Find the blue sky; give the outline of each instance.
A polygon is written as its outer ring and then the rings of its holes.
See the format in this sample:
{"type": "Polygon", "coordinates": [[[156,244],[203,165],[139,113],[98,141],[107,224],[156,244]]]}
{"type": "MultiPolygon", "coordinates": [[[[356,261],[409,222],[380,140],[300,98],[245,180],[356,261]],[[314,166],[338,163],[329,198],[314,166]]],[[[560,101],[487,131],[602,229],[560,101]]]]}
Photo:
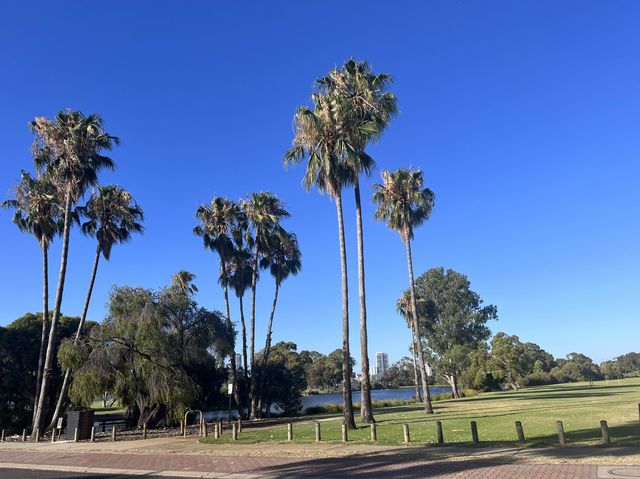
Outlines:
{"type": "MultiPolygon", "coordinates": [[[[52,116],[65,107],[102,114],[109,132],[121,137],[123,144],[112,153],[119,169],[102,175],[102,183],[118,183],[130,190],[146,212],[146,233],[112,252],[111,262],[101,264],[89,316],[97,321],[103,317],[109,288],[116,283],[160,288],[181,268],[196,273],[201,304],[222,310],[223,296],[215,281],[218,261],[191,232],[196,207],[216,194],[239,198],[252,191],[271,190],[286,202],[293,216],[285,225],[298,234],[304,258],[303,273],[283,284],[273,338],[296,341],[299,348],[328,352],[340,346],[340,283],[335,208],[327,197],[301,189],[302,168],[283,170],[280,161],[292,138],[292,117],[297,105],[307,103],[314,79],[351,56],[369,61],[376,70],[393,74],[401,113],[371,152],[380,168],[420,167],[438,198],[433,218],[415,234],[414,259],[417,273],[439,265],[465,273],[485,302],[498,305],[499,321],[491,327],[537,343],[558,357],[579,350],[599,361],[637,348],[639,244],[640,104],[640,5],[633,1],[444,1],[433,2],[277,2],[13,2],[4,6],[0,26],[0,195],[7,198],[22,169],[30,169],[28,121],[38,115],[52,116]]],[[[405,354],[410,335],[393,304],[407,284],[405,252],[398,236],[372,220],[373,205],[364,201],[370,352],[388,351],[392,362],[405,354]]],[[[6,211],[0,211],[0,325],[41,307],[40,256],[35,240],[18,232],[6,211]]],[[[67,315],[80,313],[95,245],[74,230],[63,310],[67,315]]],[[[352,191],[345,192],[350,280],[353,354],[359,360],[355,235],[352,191]]],[[[265,274],[258,288],[258,339],[263,337],[274,286],[265,274]]],[[[50,267],[53,290],[59,262],[59,241],[53,244],[50,267]]],[[[380,177],[377,171],[362,190],[380,177]]]]}

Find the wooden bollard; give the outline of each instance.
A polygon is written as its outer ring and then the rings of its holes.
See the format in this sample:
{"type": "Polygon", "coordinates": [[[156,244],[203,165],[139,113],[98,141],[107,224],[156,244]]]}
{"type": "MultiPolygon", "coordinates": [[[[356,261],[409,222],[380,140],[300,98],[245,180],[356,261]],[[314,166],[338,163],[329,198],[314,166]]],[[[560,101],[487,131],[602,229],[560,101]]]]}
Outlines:
{"type": "Polygon", "coordinates": [[[27,429],[23,429],[22,440],[22,442],[26,442],[27,434],[27,429]]]}
{"type": "Polygon", "coordinates": [[[607,422],[606,420],[602,420],[600,421],[601,433],[602,437],[601,440],[602,444],[610,444],[611,441],[607,422]]]}
{"type": "Polygon", "coordinates": [[[219,431],[218,427],[219,427],[217,420],[215,423],[214,421],[214,438],[217,439],[219,438],[219,431]]]}
{"type": "Polygon", "coordinates": [[[566,445],[566,439],[565,432],[564,430],[562,421],[558,421],[556,422],[557,428],[558,440],[560,445],[566,445]]]}
{"type": "Polygon", "coordinates": [[[237,441],[238,439],[238,431],[237,424],[234,422],[232,425],[232,439],[233,441],[237,441]]]}
{"type": "Polygon", "coordinates": [[[40,430],[38,427],[35,431],[35,442],[39,442],[40,440],[40,430]]]}
{"type": "Polygon", "coordinates": [[[76,427],[74,431],[74,437],[73,442],[78,442],[78,428],[76,427]]]}
{"type": "Polygon", "coordinates": [[[55,428],[52,429],[51,437],[51,441],[53,444],[56,440],[56,435],[57,429],[55,428]]]}
{"type": "Polygon", "coordinates": [[[219,419],[218,422],[219,432],[219,436],[222,437],[223,433],[223,423],[222,419],[219,419]]]}
{"type": "Polygon", "coordinates": [[[91,429],[90,441],[93,442],[95,442],[95,439],[96,429],[94,425],[91,429]]]}
{"type": "Polygon", "coordinates": [[[292,441],[293,439],[293,428],[291,423],[288,423],[287,426],[287,439],[288,441],[292,441]]]}
{"type": "Polygon", "coordinates": [[[437,441],[438,445],[443,445],[444,443],[443,433],[442,422],[440,421],[436,421],[436,423],[437,441]]]}
{"type": "Polygon", "coordinates": [[[0,442],[5,442],[5,429],[2,429],[0,433],[0,442]]]}
{"type": "Polygon", "coordinates": [[[242,433],[242,419],[239,417],[237,421],[238,433],[242,433]]]}
{"type": "Polygon", "coordinates": [[[321,426],[320,422],[315,422],[315,438],[316,442],[320,442],[321,440],[321,426]]]}
{"type": "Polygon", "coordinates": [[[410,436],[409,425],[407,424],[403,424],[403,439],[405,444],[410,444],[411,442],[410,436]]]}
{"type": "Polygon", "coordinates": [[[180,434],[184,434],[186,438],[185,429],[185,425],[183,420],[181,418],[180,423],[180,434]]]}
{"type": "Polygon", "coordinates": [[[471,427],[472,441],[475,445],[479,443],[479,439],[476,421],[471,421],[471,427]]]}
{"type": "Polygon", "coordinates": [[[112,441],[116,441],[117,429],[116,425],[114,424],[112,427],[112,441]]]}
{"type": "Polygon", "coordinates": [[[372,423],[370,426],[370,433],[371,441],[376,442],[377,442],[377,427],[375,423],[372,423]]]}
{"type": "Polygon", "coordinates": [[[342,426],[342,441],[346,443],[347,441],[348,443],[348,436],[347,427],[345,423],[343,421],[342,426]]]}
{"type": "Polygon", "coordinates": [[[522,423],[519,421],[515,421],[515,426],[517,434],[518,440],[518,442],[523,443],[525,442],[525,436],[523,430],[522,423]]]}
{"type": "Polygon", "coordinates": [[[145,422],[143,423],[142,434],[142,440],[147,439],[147,423],[145,422]]]}
{"type": "Polygon", "coordinates": [[[202,434],[204,438],[208,437],[208,427],[206,421],[204,421],[203,423],[203,427],[202,434]]]}

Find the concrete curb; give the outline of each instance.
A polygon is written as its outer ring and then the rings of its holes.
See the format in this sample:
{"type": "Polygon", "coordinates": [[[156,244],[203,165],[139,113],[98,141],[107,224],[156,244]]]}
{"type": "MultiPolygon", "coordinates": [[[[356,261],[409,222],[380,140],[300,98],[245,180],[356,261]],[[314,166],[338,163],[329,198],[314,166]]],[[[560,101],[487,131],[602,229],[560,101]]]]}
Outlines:
{"type": "Polygon", "coordinates": [[[109,468],[71,466],[12,463],[0,462],[0,470],[5,469],[24,469],[33,470],[78,473],[103,474],[141,476],[168,477],[200,478],[205,479],[253,479],[275,477],[270,475],[260,475],[237,473],[224,473],[193,471],[148,470],[138,469],[140,470],[109,468]]]}

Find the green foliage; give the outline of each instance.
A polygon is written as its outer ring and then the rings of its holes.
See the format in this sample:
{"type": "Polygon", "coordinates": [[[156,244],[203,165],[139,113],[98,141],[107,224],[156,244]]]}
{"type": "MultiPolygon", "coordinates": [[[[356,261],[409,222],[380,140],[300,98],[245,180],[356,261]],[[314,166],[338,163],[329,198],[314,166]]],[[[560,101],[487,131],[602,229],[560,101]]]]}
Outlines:
{"type": "Polygon", "coordinates": [[[407,357],[403,357],[398,361],[390,366],[383,376],[377,379],[374,388],[378,385],[385,388],[397,388],[401,386],[412,386],[414,383],[413,363],[411,358],[407,357]]]}
{"type": "Polygon", "coordinates": [[[262,360],[264,351],[257,352],[255,373],[264,380],[262,403],[269,412],[271,404],[275,404],[285,415],[292,415],[297,413],[302,409],[301,398],[302,393],[307,386],[305,370],[305,358],[297,350],[297,346],[291,342],[279,342],[271,347],[269,358],[265,366],[262,360]]]}
{"type": "Polygon", "coordinates": [[[70,397],[76,403],[86,404],[106,392],[117,398],[137,418],[140,425],[146,421],[151,425],[163,420],[167,422],[176,421],[186,408],[210,406],[222,400],[219,390],[226,377],[221,358],[232,350],[234,331],[230,330],[219,314],[199,307],[193,299],[194,287],[184,273],[175,276],[171,286],[158,292],[141,288],[115,287],[110,295],[108,316],[91,337],[93,348],[86,362],[75,372],[70,397]]]}
{"type": "MultiPolygon", "coordinates": [[[[304,360],[306,379],[309,388],[313,390],[336,390],[342,385],[342,369],[343,357],[341,349],[337,349],[327,355],[314,351],[302,351],[300,354],[304,360]]],[[[355,366],[355,360],[351,357],[351,366],[355,366]]]]}
{"type": "MultiPolygon", "coordinates": [[[[30,425],[33,409],[34,396],[42,322],[42,314],[28,313],[0,329],[0,424],[10,431],[18,431],[30,425]]],[[[62,316],[60,322],[57,338],[56,347],[63,341],[73,336],[80,318],[62,316]]],[[[55,363],[51,379],[54,386],[59,384],[61,372],[55,363]]],[[[55,388],[52,388],[46,400],[47,405],[51,405],[55,399],[55,388]]],[[[84,327],[89,329],[96,324],[89,322],[84,327]]]]}
{"type": "Polygon", "coordinates": [[[597,380],[602,378],[602,374],[599,367],[588,357],[580,353],[571,353],[566,356],[566,359],[557,359],[557,365],[549,373],[559,382],[566,382],[589,381],[597,380]]]}

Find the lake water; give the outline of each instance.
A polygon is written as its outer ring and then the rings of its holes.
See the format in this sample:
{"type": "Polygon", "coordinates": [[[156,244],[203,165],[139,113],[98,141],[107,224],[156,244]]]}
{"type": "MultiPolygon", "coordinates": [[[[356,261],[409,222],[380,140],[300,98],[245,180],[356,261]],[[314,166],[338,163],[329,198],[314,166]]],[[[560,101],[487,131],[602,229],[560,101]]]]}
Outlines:
{"type": "MultiPolygon", "coordinates": [[[[397,389],[381,389],[371,390],[371,397],[373,401],[384,400],[409,400],[415,397],[415,388],[399,388],[397,389]]],[[[302,398],[303,410],[309,407],[318,406],[334,403],[342,404],[342,393],[334,393],[332,394],[323,394],[304,396],[302,398]]],[[[451,388],[444,386],[431,386],[429,389],[431,396],[450,392],[451,388]]],[[[352,398],[353,402],[360,402],[361,396],[359,390],[352,392],[352,398]]]]}
{"type": "MultiPolygon", "coordinates": [[[[371,396],[373,401],[384,400],[409,400],[415,397],[415,388],[398,388],[396,389],[383,389],[371,390],[371,396]]],[[[321,394],[305,396],[302,397],[302,405],[303,411],[310,407],[318,406],[335,403],[342,404],[342,393],[332,393],[330,394],[321,394]]],[[[207,421],[212,421],[219,418],[226,419],[228,416],[228,411],[224,410],[218,411],[208,411],[204,412],[204,416],[207,421]]],[[[430,386],[429,390],[432,396],[444,393],[448,393],[452,390],[447,386],[430,386]]],[[[352,398],[353,402],[360,402],[360,390],[352,392],[352,398]]],[[[237,418],[238,414],[236,410],[232,408],[231,415],[233,418],[237,418]]],[[[275,405],[272,408],[272,412],[277,413],[278,411],[275,405]]]]}

